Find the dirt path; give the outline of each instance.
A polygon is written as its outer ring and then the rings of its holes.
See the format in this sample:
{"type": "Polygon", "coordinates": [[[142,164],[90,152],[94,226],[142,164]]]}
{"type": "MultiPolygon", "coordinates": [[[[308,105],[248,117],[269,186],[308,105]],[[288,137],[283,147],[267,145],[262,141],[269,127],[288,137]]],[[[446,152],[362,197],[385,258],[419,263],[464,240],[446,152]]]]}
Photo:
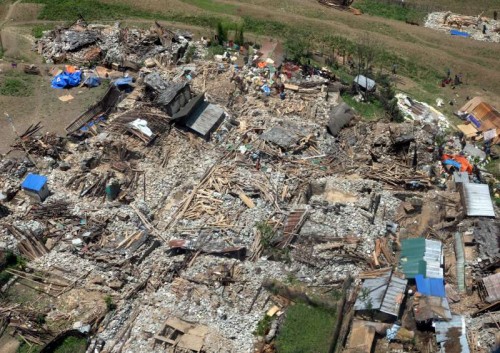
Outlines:
{"type": "Polygon", "coordinates": [[[9,8],[6,15],[4,19],[0,24],[0,30],[2,29],[4,25],[8,22],[11,17],[16,5],[20,3],[22,1],[20,0],[16,0],[13,4],[9,5],[9,8]]]}

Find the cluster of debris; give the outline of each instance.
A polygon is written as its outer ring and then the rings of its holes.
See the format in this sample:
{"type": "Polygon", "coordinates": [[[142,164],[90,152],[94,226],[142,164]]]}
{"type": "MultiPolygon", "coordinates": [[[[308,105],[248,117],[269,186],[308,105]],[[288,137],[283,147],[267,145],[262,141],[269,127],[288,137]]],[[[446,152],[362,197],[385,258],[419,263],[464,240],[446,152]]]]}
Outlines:
{"type": "MultiPolygon", "coordinates": [[[[437,350],[448,352],[485,351],[494,347],[499,305],[499,261],[497,211],[486,183],[494,178],[485,171],[471,168],[476,150],[463,147],[460,138],[448,136],[427,107],[406,97],[403,101],[414,118],[403,123],[365,122],[339,96],[346,87],[327,75],[291,63],[275,66],[276,60],[259,60],[240,67],[227,58],[218,62],[200,59],[185,65],[159,61],[128,73],[134,83],[125,90],[113,84],[102,99],[68,125],[66,138],[40,134],[40,125],[31,126],[12,148],[24,152],[26,158],[4,158],[0,163],[0,253],[10,251],[31,261],[23,266],[5,268],[12,276],[0,290],[13,299],[18,288],[38,293],[38,305],[30,310],[9,301],[0,304],[1,325],[31,343],[53,345],[59,333],[75,330],[91,337],[87,352],[272,352],[286,316],[287,307],[300,300],[315,305],[330,305],[331,291],[340,292],[334,336],[338,351],[388,351],[437,350]],[[261,338],[252,334],[264,315],[272,322],[261,338]],[[295,280],[314,291],[312,295],[292,286],[295,280]],[[32,314],[43,314],[44,322],[32,314]]],[[[91,25],[63,30],[55,40],[50,33],[39,42],[47,58],[70,57],[75,61],[94,46],[105,62],[139,63],[151,53],[169,53],[173,36],[164,44],[165,34],[91,25]],[[130,44],[128,58],[116,59],[103,31],[130,44]]]]}
{"type": "Polygon", "coordinates": [[[500,21],[480,15],[476,16],[468,16],[456,14],[449,12],[435,12],[428,15],[425,22],[425,27],[431,28],[447,32],[452,35],[464,37],[469,37],[475,40],[500,43],[500,21]]]}
{"type": "Polygon", "coordinates": [[[87,24],[84,20],[79,20],[74,24],[68,27],[62,27],[52,31],[45,32],[44,36],[35,43],[35,50],[49,63],[55,64],[67,62],[79,65],[100,64],[137,70],[141,67],[147,59],[156,60],[167,63],[176,63],[184,54],[191,38],[191,34],[171,31],[156,22],[149,30],[144,30],[135,28],[121,27],[119,23],[112,25],[87,24]]]}

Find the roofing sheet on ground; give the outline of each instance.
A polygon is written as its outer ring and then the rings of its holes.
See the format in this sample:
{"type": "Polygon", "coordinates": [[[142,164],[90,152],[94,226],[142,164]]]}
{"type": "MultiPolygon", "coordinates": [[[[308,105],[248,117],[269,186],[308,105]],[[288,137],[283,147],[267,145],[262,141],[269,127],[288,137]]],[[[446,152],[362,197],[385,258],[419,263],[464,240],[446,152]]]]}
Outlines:
{"type": "Polygon", "coordinates": [[[466,183],[468,184],[462,184],[463,189],[462,196],[462,201],[465,207],[467,216],[476,216],[495,217],[495,212],[492,201],[490,193],[489,186],[486,184],[466,183]]]}
{"type": "Polygon", "coordinates": [[[429,296],[442,297],[446,297],[445,287],[444,284],[444,280],[440,278],[426,278],[422,275],[418,274],[415,277],[417,287],[417,291],[422,294],[429,296]]]}

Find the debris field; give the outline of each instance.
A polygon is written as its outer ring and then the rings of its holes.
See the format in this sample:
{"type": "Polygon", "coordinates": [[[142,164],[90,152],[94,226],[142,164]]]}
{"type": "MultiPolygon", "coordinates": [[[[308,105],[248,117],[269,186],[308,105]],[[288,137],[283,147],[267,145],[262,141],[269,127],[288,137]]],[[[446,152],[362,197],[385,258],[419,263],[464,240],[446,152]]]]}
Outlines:
{"type": "Polygon", "coordinates": [[[45,33],[35,48],[50,63],[71,62],[75,67],[92,61],[111,83],[106,95],[86,112],[78,112],[65,137],[43,132],[41,125],[31,126],[11,148],[23,157],[4,156],[0,163],[0,253],[11,252],[28,260],[21,268],[7,268],[12,277],[1,287],[0,332],[21,335],[29,344],[47,345],[60,333],[77,330],[89,338],[88,352],[273,352],[289,307],[300,301],[290,292],[301,292],[311,303],[324,300],[336,307],[336,351],[356,352],[373,350],[397,352],[488,352],[498,341],[500,294],[497,206],[492,203],[487,183],[492,177],[485,171],[480,175],[447,168],[457,154],[472,164],[478,149],[469,140],[465,149],[434,108],[400,96],[400,107],[409,111],[406,122],[365,121],[341,99],[347,86],[325,76],[306,74],[293,62],[274,67],[273,60],[236,65],[230,56],[242,59],[239,50],[213,60],[207,57],[206,42],[156,24],[147,30],[81,23],[45,33]],[[33,291],[38,297],[30,303],[15,303],[19,290],[33,291]],[[273,323],[263,336],[254,334],[259,323],[267,314],[273,323]],[[480,204],[471,201],[470,194],[482,200],[480,204]],[[192,47],[192,60],[186,57],[192,47]],[[43,313],[45,322],[36,319],[43,313]]]}

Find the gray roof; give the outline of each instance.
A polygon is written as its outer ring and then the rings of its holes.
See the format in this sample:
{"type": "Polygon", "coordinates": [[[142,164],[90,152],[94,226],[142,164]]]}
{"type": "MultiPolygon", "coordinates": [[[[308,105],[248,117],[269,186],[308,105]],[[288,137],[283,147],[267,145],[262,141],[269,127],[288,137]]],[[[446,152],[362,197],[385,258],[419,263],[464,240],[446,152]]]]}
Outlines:
{"type": "Polygon", "coordinates": [[[425,251],[423,259],[426,263],[426,278],[443,278],[443,270],[442,266],[444,262],[442,249],[442,245],[441,241],[425,239],[425,251]]]}
{"type": "Polygon", "coordinates": [[[370,279],[366,279],[363,283],[361,291],[354,305],[355,310],[368,310],[373,309],[398,317],[400,307],[406,288],[407,280],[398,278],[392,275],[390,270],[378,278],[370,279]],[[365,298],[363,292],[367,293],[365,298]]]}
{"type": "Polygon", "coordinates": [[[205,137],[209,137],[209,134],[218,127],[224,117],[224,110],[219,106],[212,104],[203,104],[194,112],[188,117],[185,123],[186,126],[196,132],[205,137]]]}
{"type": "Polygon", "coordinates": [[[354,78],[354,82],[358,84],[360,86],[366,89],[371,90],[375,88],[376,82],[373,80],[364,76],[365,75],[359,75],[354,78]]]}
{"type": "Polygon", "coordinates": [[[399,310],[406,290],[407,280],[398,278],[393,276],[390,281],[381,306],[380,311],[397,317],[399,314],[399,310]]]}
{"type": "Polygon", "coordinates": [[[183,82],[179,83],[170,83],[168,87],[160,93],[157,99],[157,102],[163,105],[167,105],[171,103],[173,99],[177,96],[180,91],[183,90],[187,83],[183,82]]]}
{"type": "Polygon", "coordinates": [[[463,203],[466,210],[467,216],[478,216],[495,217],[495,212],[494,210],[489,188],[487,184],[466,183],[462,185],[463,189],[461,194],[463,203]]]}
{"type": "Polygon", "coordinates": [[[273,143],[285,149],[289,149],[295,146],[299,142],[300,138],[292,129],[286,128],[279,126],[275,126],[271,128],[264,131],[260,136],[262,140],[273,143]]]}
{"type": "Polygon", "coordinates": [[[466,172],[454,172],[453,177],[455,183],[469,183],[469,174],[466,172]]]}
{"type": "Polygon", "coordinates": [[[450,353],[468,353],[470,352],[466,335],[466,328],[465,321],[463,317],[459,315],[452,315],[452,319],[449,321],[434,321],[437,343],[441,344],[441,352],[450,353]],[[445,344],[449,338],[455,341],[458,334],[459,338],[459,344],[455,343],[456,344],[449,345],[449,349],[445,344]]]}

